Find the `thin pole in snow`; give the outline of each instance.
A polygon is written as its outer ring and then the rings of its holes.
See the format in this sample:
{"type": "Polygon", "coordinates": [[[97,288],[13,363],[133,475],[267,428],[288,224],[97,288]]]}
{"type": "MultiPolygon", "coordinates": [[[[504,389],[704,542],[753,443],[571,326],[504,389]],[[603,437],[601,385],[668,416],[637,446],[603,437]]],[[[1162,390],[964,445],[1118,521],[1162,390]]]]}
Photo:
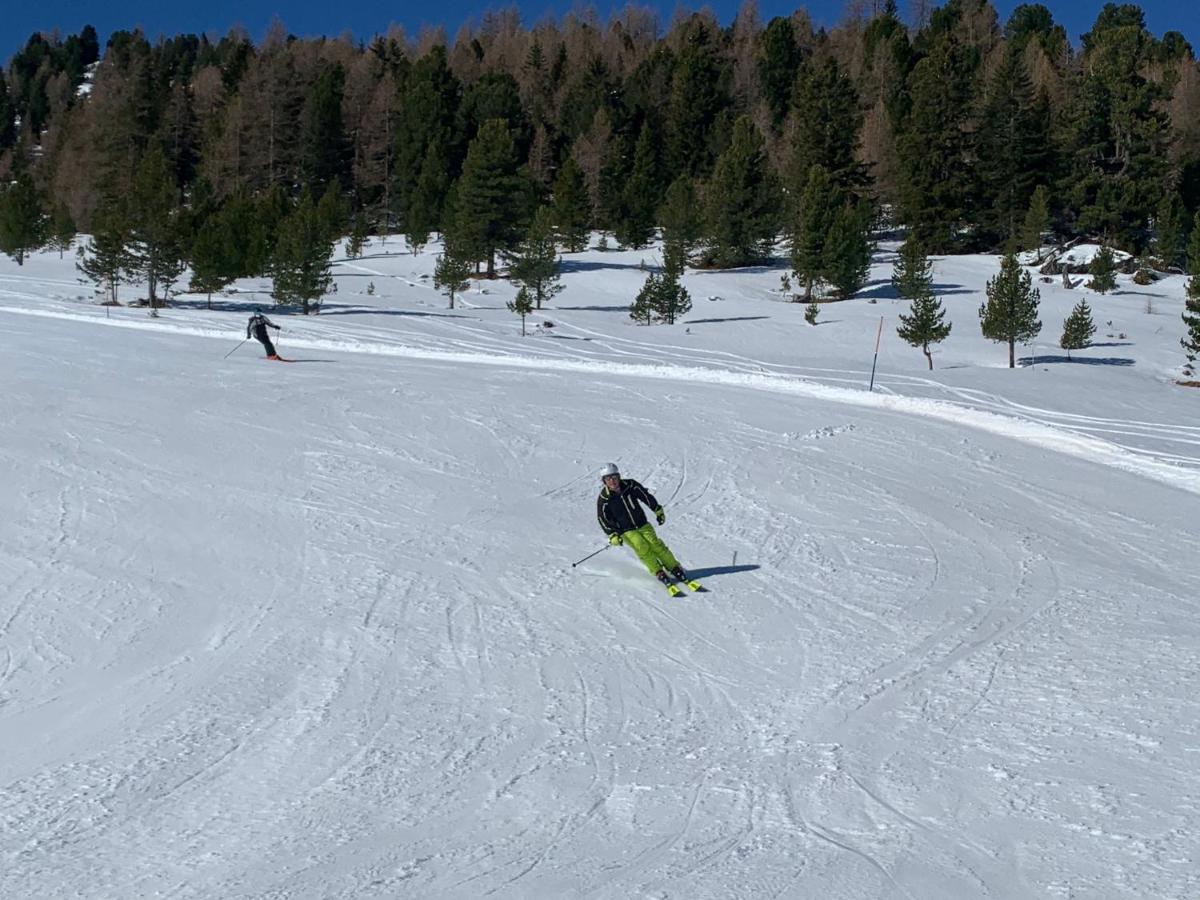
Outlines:
{"type": "Polygon", "coordinates": [[[877,337],[874,357],[870,379],[869,392],[873,391],[873,385],[875,374],[878,355],[881,337],[884,318],[881,316],[877,333],[877,337]]]}

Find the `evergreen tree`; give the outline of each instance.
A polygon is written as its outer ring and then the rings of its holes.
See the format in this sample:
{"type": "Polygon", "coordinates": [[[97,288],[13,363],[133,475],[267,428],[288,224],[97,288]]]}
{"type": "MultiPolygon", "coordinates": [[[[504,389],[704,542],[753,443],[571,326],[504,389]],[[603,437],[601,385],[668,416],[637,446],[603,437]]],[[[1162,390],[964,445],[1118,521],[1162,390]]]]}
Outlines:
{"type": "Polygon", "coordinates": [[[559,282],[561,276],[558,271],[559,261],[554,230],[554,214],[550,207],[544,206],[539,208],[525,237],[512,254],[507,255],[510,280],[528,289],[535,302],[537,310],[541,310],[543,304],[561,291],[563,287],[559,282]]]}
{"type": "Polygon", "coordinates": [[[178,203],[179,192],[169,162],[159,146],[153,146],[145,155],[137,169],[129,204],[130,215],[129,274],[146,282],[148,295],[147,301],[152,311],[158,307],[160,298],[165,302],[173,285],[185,269],[184,250],[185,225],[178,203]]]}
{"type": "Polygon", "coordinates": [[[454,301],[456,294],[466,291],[469,286],[469,277],[471,273],[471,263],[451,242],[445,241],[444,247],[435,264],[434,279],[434,286],[448,297],[450,309],[454,309],[454,301]]]}
{"type": "Polygon", "coordinates": [[[278,228],[275,221],[268,222],[260,214],[260,205],[243,190],[236,190],[225,202],[220,212],[220,221],[228,233],[231,250],[230,268],[235,277],[248,277],[261,275],[268,269],[272,244],[268,244],[268,225],[273,233],[278,228]]]}
{"type": "Polygon", "coordinates": [[[361,212],[354,217],[352,229],[348,238],[346,251],[349,258],[360,258],[369,235],[369,231],[365,216],[361,212]]]}
{"type": "Polygon", "coordinates": [[[928,345],[939,343],[949,336],[952,324],[944,321],[945,312],[939,299],[933,294],[931,284],[918,289],[918,293],[911,296],[910,314],[900,314],[901,325],[897,329],[898,336],[912,346],[921,348],[928,361],[929,370],[933,369],[932,355],[928,345]]]}
{"type": "Polygon", "coordinates": [[[1163,197],[1157,208],[1155,219],[1155,247],[1158,260],[1164,268],[1171,269],[1179,265],[1184,247],[1187,228],[1186,210],[1178,192],[1172,191],[1163,197]]]}
{"type": "Polygon", "coordinates": [[[435,146],[442,157],[448,185],[461,164],[461,136],[458,130],[458,108],[461,102],[462,84],[449,69],[446,46],[438,43],[414,64],[408,76],[398,108],[396,127],[396,200],[401,211],[405,233],[410,226],[407,220],[414,190],[421,175],[429,149],[435,146]]]}
{"type": "Polygon", "coordinates": [[[933,295],[932,287],[933,281],[932,265],[919,240],[914,235],[910,235],[899,251],[891,279],[892,284],[902,298],[912,301],[933,295]]]}
{"type": "Polygon", "coordinates": [[[659,182],[656,140],[649,124],[644,124],[640,132],[634,153],[633,168],[621,192],[620,210],[614,225],[614,235],[623,246],[638,249],[646,246],[653,237],[656,208],[661,189],[659,182]]]}
{"type": "Polygon", "coordinates": [[[686,266],[691,253],[700,239],[703,227],[699,213],[697,200],[691,179],[687,176],[679,176],[668,188],[658,212],[658,217],[662,230],[664,265],[667,270],[681,274],[686,266]]]}
{"type": "Polygon", "coordinates": [[[336,182],[330,182],[317,204],[316,211],[319,222],[331,244],[337,241],[346,231],[346,225],[350,213],[349,206],[342,192],[340,185],[336,182]]]}
{"type": "Polygon", "coordinates": [[[783,17],[776,17],[769,22],[759,37],[758,60],[758,73],[763,95],[771,114],[773,126],[778,129],[784,120],[790,105],[797,70],[803,58],[803,53],[796,40],[794,28],[790,19],[783,17]]]}
{"type": "Polygon", "coordinates": [[[1089,346],[1096,330],[1096,326],[1092,320],[1090,307],[1085,300],[1080,300],[1076,305],[1070,315],[1064,320],[1063,331],[1060,341],[1060,346],[1068,352],[1068,360],[1070,360],[1070,351],[1083,349],[1089,346]]]}
{"type": "Polygon", "coordinates": [[[994,278],[989,280],[986,287],[987,301],[981,305],[979,312],[983,336],[997,342],[1007,342],[1009,349],[1009,368],[1015,368],[1015,346],[1017,342],[1028,342],[1040,333],[1041,323],[1037,318],[1041,292],[1032,287],[1032,279],[1029,273],[1021,268],[1014,253],[1003,256],[1000,273],[994,278]]]}
{"type": "Polygon", "coordinates": [[[657,295],[660,289],[662,274],[650,273],[629,309],[631,319],[640,324],[647,325],[651,324],[654,314],[657,295]]]}
{"type": "Polygon", "coordinates": [[[976,169],[979,181],[978,213],[976,217],[994,242],[1002,245],[1019,238],[1023,221],[1036,185],[1048,177],[1046,161],[1049,142],[1049,109],[1044,105],[1035,105],[1032,84],[1024,59],[1016,50],[1010,49],[1002,57],[999,65],[988,83],[988,93],[981,110],[979,130],[976,135],[976,169]]]}
{"type": "Polygon", "coordinates": [[[534,308],[533,302],[528,287],[522,286],[517,293],[513,300],[506,304],[509,310],[515,313],[521,317],[522,329],[522,336],[526,336],[526,316],[530,314],[534,308]]]}
{"type": "Polygon", "coordinates": [[[812,166],[805,188],[793,217],[790,240],[791,263],[797,281],[805,285],[803,299],[807,302],[813,301],[813,289],[819,285],[826,275],[826,243],[838,214],[837,199],[840,193],[833,184],[828,173],[822,166],[812,166]]]}
{"type": "Polygon", "coordinates": [[[671,170],[694,177],[703,177],[711,168],[717,150],[714,138],[720,131],[721,114],[729,104],[727,89],[727,71],[723,61],[719,39],[702,16],[695,16],[684,26],[683,45],[676,60],[666,111],[666,125],[668,160],[671,170]]]}
{"type": "Polygon", "coordinates": [[[113,305],[118,304],[119,287],[130,267],[130,259],[127,247],[129,240],[129,226],[120,208],[109,206],[101,209],[94,218],[91,237],[87,244],[78,248],[76,266],[77,270],[109,295],[107,302],[113,305]]]}
{"type": "Polygon", "coordinates": [[[574,157],[568,157],[561,168],[555,182],[553,192],[556,228],[568,252],[580,252],[587,247],[591,222],[591,207],[582,171],[574,157]]]}
{"type": "Polygon", "coordinates": [[[1186,286],[1185,311],[1182,318],[1187,328],[1187,334],[1180,341],[1187,355],[1187,362],[1183,371],[1190,377],[1194,374],[1195,359],[1200,352],[1200,213],[1197,213],[1188,248],[1188,269],[1189,279],[1186,286]]]}
{"type": "Polygon", "coordinates": [[[761,136],[748,117],[741,117],[735,124],[729,148],[718,159],[707,192],[706,215],[706,235],[714,265],[720,268],[744,265],[769,255],[777,232],[779,219],[778,192],[767,159],[761,136]]]}
{"type": "Polygon", "coordinates": [[[965,121],[970,106],[969,67],[951,42],[942,41],[915,66],[909,78],[911,108],[897,141],[901,180],[899,201],[904,220],[932,252],[945,252],[953,248],[967,215],[970,189],[965,121]]]}
{"type": "Polygon", "coordinates": [[[839,300],[848,299],[867,283],[871,261],[872,246],[869,235],[871,215],[870,202],[864,199],[856,203],[847,201],[836,214],[826,241],[822,266],[824,277],[832,288],[833,296],[839,300]]]}
{"type": "Polygon", "coordinates": [[[1038,264],[1042,258],[1041,252],[1043,237],[1049,227],[1049,219],[1048,192],[1044,185],[1038,185],[1031,195],[1022,226],[1020,240],[1020,250],[1036,250],[1038,264]]]}
{"type": "Polygon", "coordinates": [[[430,144],[422,163],[421,170],[409,202],[405,233],[410,247],[415,254],[427,243],[431,232],[441,230],[450,190],[443,150],[439,145],[430,144]]]}
{"type": "Polygon", "coordinates": [[[819,304],[813,299],[805,308],[804,318],[807,323],[813,326],[816,326],[820,311],[819,304]]]}
{"type": "Polygon", "coordinates": [[[662,321],[669,325],[674,324],[676,320],[691,310],[691,300],[689,292],[681,285],[678,274],[670,270],[664,270],[652,299],[654,313],[662,321]]]}
{"type": "Polygon", "coordinates": [[[58,250],[61,259],[65,251],[70,248],[77,234],[76,224],[66,204],[60,203],[56,206],[50,221],[47,244],[51,249],[58,250]]]}
{"type": "Polygon", "coordinates": [[[1089,266],[1089,273],[1092,277],[1087,286],[1091,289],[1103,294],[1116,289],[1116,265],[1114,253],[1109,246],[1103,245],[1093,258],[1089,266]]]}
{"type": "Polygon", "coordinates": [[[327,222],[323,222],[310,193],[306,189],[295,209],[280,225],[271,263],[272,296],[278,304],[301,302],[304,316],[319,310],[321,299],[332,285],[331,264],[333,241],[329,234],[327,222]]]}
{"type": "Polygon", "coordinates": [[[529,195],[528,186],[519,171],[513,139],[503,119],[491,119],[483,125],[469,148],[461,177],[456,188],[456,208],[454,214],[454,232],[461,249],[473,260],[486,260],[488,277],[495,277],[495,257],[497,250],[509,249],[516,243],[527,212],[529,195]]]}
{"type": "Polygon", "coordinates": [[[804,189],[812,165],[822,165],[837,186],[845,190],[860,189],[868,182],[865,167],[856,159],[863,118],[858,94],[850,77],[843,72],[832,56],[820,62],[807,61],[800,67],[793,94],[794,119],[792,131],[791,181],[797,193],[804,189]]]}
{"type": "Polygon", "coordinates": [[[37,190],[27,174],[22,173],[15,182],[0,190],[0,251],[14,258],[20,267],[28,253],[43,246],[46,238],[46,222],[37,190]]]}
{"type": "Polygon", "coordinates": [[[192,275],[188,290],[194,293],[203,293],[207,295],[207,308],[212,309],[211,298],[213,293],[223,290],[235,279],[234,266],[236,262],[236,253],[221,214],[209,216],[200,227],[192,247],[190,263],[192,275]]]}

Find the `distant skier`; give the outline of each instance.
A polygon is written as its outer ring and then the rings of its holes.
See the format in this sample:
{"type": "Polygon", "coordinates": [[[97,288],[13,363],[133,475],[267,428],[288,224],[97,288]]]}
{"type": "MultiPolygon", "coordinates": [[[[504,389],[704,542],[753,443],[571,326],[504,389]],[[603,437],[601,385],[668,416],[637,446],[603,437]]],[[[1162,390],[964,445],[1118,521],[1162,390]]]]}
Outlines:
{"type": "Polygon", "coordinates": [[[276,325],[263,315],[260,308],[255,308],[254,313],[250,318],[248,322],[246,335],[247,339],[254,337],[263,345],[268,359],[275,360],[279,358],[268,334],[267,327],[281,330],[280,326],[276,325]]]}
{"type": "Polygon", "coordinates": [[[609,462],[600,471],[603,486],[597,501],[597,515],[599,524],[613,546],[628,544],[648,570],[674,594],[678,591],[668,576],[668,572],[698,590],[700,585],[690,581],[683,567],[647,521],[642,505],[653,511],[659,526],[665,523],[665,512],[653,495],[640,483],[632,479],[622,479],[617,466],[609,462]]]}

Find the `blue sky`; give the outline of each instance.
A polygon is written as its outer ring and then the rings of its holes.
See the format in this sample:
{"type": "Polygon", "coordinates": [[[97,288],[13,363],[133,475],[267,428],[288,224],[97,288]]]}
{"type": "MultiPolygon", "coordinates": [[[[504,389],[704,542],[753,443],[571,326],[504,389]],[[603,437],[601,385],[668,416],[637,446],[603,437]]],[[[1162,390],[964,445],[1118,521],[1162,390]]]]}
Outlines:
{"type": "MultiPolygon", "coordinates": [[[[444,24],[451,36],[466,19],[477,18],[490,5],[468,0],[445,0],[437,4],[398,3],[394,0],[349,0],[340,3],[327,0],[301,0],[285,4],[275,0],[212,0],[188,4],[163,0],[109,0],[101,5],[92,0],[6,0],[0,19],[0,59],[6,63],[34,31],[49,32],[57,27],[63,35],[77,32],[89,22],[97,29],[102,46],[112,31],[140,26],[151,37],[190,32],[223,34],[236,23],[244,26],[255,40],[260,40],[273,16],[278,15],[291,33],[304,37],[320,35],[336,36],[348,30],[360,39],[385,31],[393,21],[415,35],[423,24],[444,24]]],[[[1180,30],[1194,46],[1200,48],[1200,4],[1192,0],[1147,0],[1141,4],[1149,27],[1157,35],[1169,30],[1180,30]]],[[[1077,45],[1079,35],[1087,30],[1104,4],[1103,0],[1043,0],[1077,45]]],[[[831,25],[839,21],[845,0],[817,0],[801,3],[760,0],[760,11],[764,21],[804,5],[818,24],[831,25]]],[[[529,0],[518,4],[528,24],[548,13],[561,14],[579,4],[529,0]]],[[[741,0],[717,0],[709,3],[723,23],[732,20],[741,0]]],[[[638,3],[661,11],[664,23],[670,20],[675,2],[638,3]]],[[[1019,0],[993,0],[1003,22],[1019,0]]],[[[602,18],[625,2],[601,2],[594,4],[602,18]]],[[[899,0],[902,14],[907,10],[907,0],[899,0]]],[[[700,2],[683,6],[696,9],[700,2]]],[[[497,3],[492,8],[515,5],[497,3]]]]}

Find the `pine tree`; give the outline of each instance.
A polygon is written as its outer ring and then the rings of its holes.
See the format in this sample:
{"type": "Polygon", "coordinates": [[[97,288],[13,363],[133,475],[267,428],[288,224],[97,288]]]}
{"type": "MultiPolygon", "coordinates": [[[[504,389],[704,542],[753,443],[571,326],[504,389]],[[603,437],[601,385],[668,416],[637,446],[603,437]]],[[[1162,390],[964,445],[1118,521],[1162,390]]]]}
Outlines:
{"type": "Polygon", "coordinates": [[[901,325],[897,329],[898,336],[912,346],[921,348],[928,361],[929,370],[933,369],[932,355],[928,345],[939,343],[949,336],[952,324],[944,321],[945,312],[939,299],[933,294],[931,284],[919,289],[917,294],[911,296],[910,315],[900,314],[901,325]]]}
{"type": "Polygon", "coordinates": [[[681,275],[702,233],[702,226],[697,200],[691,179],[687,176],[679,176],[670,186],[658,211],[658,218],[662,231],[664,268],[681,275]]]}
{"type": "Polygon", "coordinates": [[[665,270],[660,279],[652,300],[654,312],[659,319],[670,325],[675,323],[676,319],[690,311],[692,305],[689,292],[680,284],[678,274],[669,270],[665,270]]]}
{"type": "Polygon", "coordinates": [[[932,265],[918,238],[911,234],[900,248],[891,278],[891,283],[902,298],[912,301],[928,296],[932,296],[932,288],[933,280],[932,265]]]}
{"type": "Polygon", "coordinates": [[[791,182],[797,193],[804,188],[813,165],[820,165],[839,188],[849,191],[862,188],[868,181],[865,168],[857,156],[859,137],[863,120],[858,93],[851,78],[843,71],[831,55],[820,62],[808,61],[800,66],[793,93],[793,114],[791,161],[791,182]]]}
{"type": "Polygon", "coordinates": [[[76,267],[78,271],[108,294],[107,303],[118,305],[119,286],[130,267],[130,259],[127,247],[129,240],[129,227],[122,211],[116,207],[110,206],[101,209],[94,217],[91,237],[87,244],[78,248],[76,267]]]}
{"type": "Polygon", "coordinates": [[[718,159],[707,192],[706,215],[706,235],[714,265],[720,268],[744,265],[769,255],[777,232],[779,219],[778,190],[768,164],[762,139],[749,117],[741,117],[735,124],[729,148],[718,159]]]}
{"type": "Polygon", "coordinates": [[[146,153],[137,169],[129,204],[130,215],[129,274],[146,282],[148,295],[147,301],[152,311],[159,305],[159,289],[165,302],[173,285],[185,269],[183,244],[185,228],[178,202],[179,192],[167,158],[159,147],[154,146],[146,153]]]}
{"type": "Polygon", "coordinates": [[[1085,300],[1080,300],[1076,305],[1070,315],[1064,320],[1063,331],[1060,341],[1060,346],[1068,352],[1068,360],[1070,360],[1070,351],[1083,349],[1091,345],[1091,340],[1095,333],[1096,327],[1091,316],[1091,309],[1085,300]]]}
{"type": "Polygon", "coordinates": [[[1000,273],[994,278],[989,280],[986,287],[987,301],[981,305],[979,312],[982,335],[996,342],[1007,342],[1009,349],[1009,368],[1015,368],[1015,343],[1030,341],[1040,333],[1041,323],[1037,318],[1041,292],[1032,287],[1032,279],[1029,273],[1021,268],[1014,253],[1003,256],[1000,273]]]}
{"type": "Polygon", "coordinates": [[[514,141],[504,120],[494,118],[487,121],[470,144],[461,177],[456,188],[456,208],[454,214],[454,233],[461,249],[475,261],[486,260],[488,277],[495,277],[495,257],[497,251],[511,248],[517,241],[526,218],[530,193],[527,184],[519,171],[514,141]]]}
{"type": "Polygon", "coordinates": [[[1037,250],[1037,262],[1041,264],[1043,236],[1049,228],[1049,218],[1048,193],[1045,185],[1038,185],[1031,195],[1021,231],[1020,246],[1022,250],[1037,250]]]}
{"type": "Polygon", "coordinates": [[[558,283],[561,277],[558,271],[559,261],[554,230],[554,212],[549,206],[539,208],[525,237],[513,253],[507,255],[510,279],[528,290],[535,302],[536,308],[541,311],[542,305],[562,290],[564,286],[558,283]]]}
{"type": "Polygon", "coordinates": [[[1172,190],[1162,200],[1158,206],[1155,218],[1155,247],[1158,260],[1165,269],[1172,269],[1179,265],[1184,247],[1187,228],[1186,210],[1178,193],[1172,190]]]}
{"type": "Polygon", "coordinates": [[[20,267],[28,253],[44,245],[46,234],[46,224],[37,190],[27,174],[22,173],[15,182],[0,190],[0,251],[14,258],[20,267]]]}
{"type": "Polygon", "coordinates": [[[813,301],[813,291],[826,276],[826,243],[838,213],[837,198],[839,194],[825,169],[819,165],[812,167],[803,193],[793,215],[790,239],[790,259],[796,279],[805,286],[803,298],[807,303],[813,301]]]}
{"type": "Polygon", "coordinates": [[[427,243],[431,232],[441,230],[448,202],[450,187],[442,147],[430,143],[421,166],[421,171],[410,197],[405,233],[409,245],[415,255],[427,243]]]}
{"type": "Polygon", "coordinates": [[[1190,377],[1194,374],[1194,365],[1197,355],[1200,355],[1200,213],[1197,213],[1188,248],[1188,269],[1189,279],[1186,286],[1185,311],[1182,317],[1187,329],[1187,334],[1180,340],[1187,356],[1187,363],[1183,371],[1190,377]]]}
{"type": "Polygon", "coordinates": [[[650,325],[654,314],[654,301],[658,291],[662,276],[657,273],[650,273],[629,309],[630,318],[639,324],[650,325]]]}
{"type": "Polygon", "coordinates": [[[783,122],[791,102],[792,92],[797,70],[803,57],[803,53],[796,40],[794,28],[790,19],[781,16],[771,19],[759,37],[758,62],[758,73],[763,95],[771,114],[773,126],[778,129],[783,122]]]}
{"type": "Polygon", "coordinates": [[[331,245],[345,234],[350,212],[348,203],[343,194],[340,184],[334,181],[329,183],[317,204],[316,209],[317,217],[331,245]]]}
{"type": "Polygon", "coordinates": [[[653,237],[656,208],[661,191],[659,180],[655,137],[648,123],[641,128],[634,153],[633,167],[621,193],[620,211],[614,224],[614,236],[623,246],[638,249],[646,246],[653,237]]]}
{"type": "Polygon", "coordinates": [[[813,299],[805,308],[804,318],[809,325],[816,326],[820,311],[819,304],[813,299]]]}
{"type": "Polygon", "coordinates": [[[522,329],[522,336],[526,336],[526,326],[525,328],[526,317],[534,310],[534,305],[528,287],[522,286],[518,291],[514,299],[506,304],[509,310],[515,313],[521,317],[522,329]]]}
{"type": "Polygon", "coordinates": [[[360,212],[354,218],[352,229],[348,238],[346,251],[349,258],[357,258],[361,257],[365,244],[368,239],[368,228],[365,216],[360,212]]]}
{"type": "Polygon", "coordinates": [[[848,299],[867,283],[871,262],[872,247],[869,235],[871,212],[869,201],[864,199],[856,203],[847,201],[836,214],[826,241],[822,266],[823,276],[832,288],[833,296],[839,300],[848,299]]]}
{"type": "Polygon", "coordinates": [[[719,132],[721,113],[728,107],[727,74],[719,36],[701,16],[694,16],[684,27],[682,46],[677,57],[666,107],[666,145],[670,170],[693,177],[700,177],[711,169],[716,149],[714,138],[719,132]]]}
{"type": "Polygon", "coordinates": [[[271,265],[272,296],[278,304],[301,302],[304,316],[319,308],[321,299],[332,285],[331,264],[333,241],[329,234],[327,223],[322,220],[310,193],[306,189],[295,209],[280,225],[271,265]]]}
{"type": "Polygon", "coordinates": [[[568,157],[562,166],[556,179],[553,191],[556,228],[568,252],[580,252],[587,247],[591,223],[591,207],[582,171],[573,157],[568,157]]]}
{"type": "Polygon", "coordinates": [[[1089,273],[1092,277],[1087,286],[1091,289],[1103,294],[1116,289],[1116,265],[1114,253],[1109,246],[1103,245],[1093,258],[1089,266],[1089,273]]]}
{"type": "Polygon", "coordinates": [[[230,234],[220,214],[208,216],[199,229],[192,247],[190,263],[192,273],[189,290],[194,293],[205,293],[207,297],[207,308],[212,309],[211,297],[213,293],[224,289],[236,278],[233,267],[236,262],[234,249],[231,245],[230,234]]]}
{"type": "Polygon", "coordinates": [[[60,253],[60,260],[63,256],[66,249],[70,249],[77,234],[76,224],[67,206],[60,202],[56,207],[50,221],[47,244],[51,249],[56,250],[60,253]]]}
{"type": "Polygon", "coordinates": [[[471,262],[449,241],[445,241],[444,247],[435,264],[434,279],[434,286],[448,297],[450,309],[454,309],[454,301],[456,294],[466,291],[469,286],[469,277],[471,273],[471,262]]]}

